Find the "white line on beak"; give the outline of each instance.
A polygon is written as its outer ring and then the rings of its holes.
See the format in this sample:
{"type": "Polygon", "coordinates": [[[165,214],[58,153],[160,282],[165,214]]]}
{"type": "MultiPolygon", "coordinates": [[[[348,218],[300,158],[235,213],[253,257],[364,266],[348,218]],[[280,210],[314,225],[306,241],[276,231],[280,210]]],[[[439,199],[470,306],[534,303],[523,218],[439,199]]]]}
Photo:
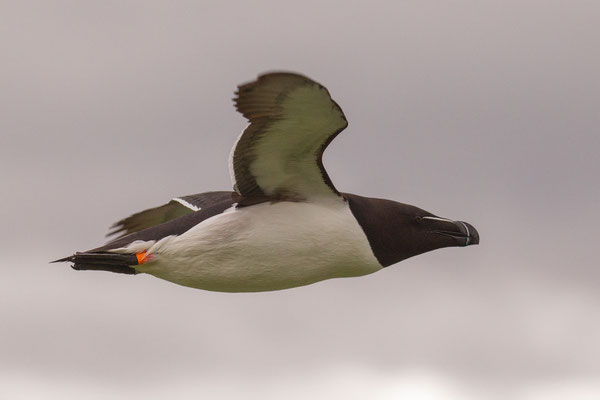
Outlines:
{"type": "Polygon", "coordinates": [[[423,219],[427,219],[440,221],[442,222],[455,223],[455,221],[449,219],[437,217],[428,216],[424,216],[423,219]]]}

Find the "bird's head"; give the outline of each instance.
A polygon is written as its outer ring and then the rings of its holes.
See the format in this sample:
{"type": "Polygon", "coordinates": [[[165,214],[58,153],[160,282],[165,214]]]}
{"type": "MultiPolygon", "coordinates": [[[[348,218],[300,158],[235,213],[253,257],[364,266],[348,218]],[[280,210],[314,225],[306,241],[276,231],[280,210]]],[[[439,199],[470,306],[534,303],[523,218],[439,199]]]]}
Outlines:
{"type": "Polygon", "coordinates": [[[450,247],[462,247],[479,244],[479,235],[476,229],[469,223],[440,217],[417,207],[389,200],[368,198],[353,195],[350,197],[346,196],[352,210],[368,239],[375,256],[384,267],[394,264],[407,258],[441,248],[450,247]]]}

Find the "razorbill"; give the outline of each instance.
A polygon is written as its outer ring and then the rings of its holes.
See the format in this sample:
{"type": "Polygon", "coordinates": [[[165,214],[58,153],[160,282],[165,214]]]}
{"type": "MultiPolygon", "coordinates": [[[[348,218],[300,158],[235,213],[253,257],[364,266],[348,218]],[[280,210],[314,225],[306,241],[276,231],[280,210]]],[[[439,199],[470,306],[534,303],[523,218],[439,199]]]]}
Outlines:
{"type": "Polygon", "coordinates": [[[304,76],[293,73],[267,73],[252,82],[239,86],[234,99],[236,108],[250,123],[236,141],[230,156],[230,170],[234,191],[209,192],[174,198],[167,204],[137,213],[114,224],[109,234],[119,236],[103,246],[54,261],[72,263],[75,270],[103,270],[128,274],[146,273],[184,286],[222,292],[248,292],[278,290],[305,285],[331,278],[358,276],[369,274],[413,256],[444,247],[461,247],[480,243],[476,228],[467,223],[439,217],[417,207],[393,201],[338,192],[323,166],[322,157],[325,148],[348,124],[342,110],[322,85],[304,76]]]}

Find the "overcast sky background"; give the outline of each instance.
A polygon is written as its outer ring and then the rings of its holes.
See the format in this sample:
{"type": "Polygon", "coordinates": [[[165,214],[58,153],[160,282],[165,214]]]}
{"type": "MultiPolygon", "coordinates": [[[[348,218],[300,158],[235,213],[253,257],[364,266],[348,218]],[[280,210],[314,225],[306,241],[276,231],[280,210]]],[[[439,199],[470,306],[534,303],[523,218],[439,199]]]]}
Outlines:
{"type": "Polygon", "coordinates": [[[120,1],[19,1],[0,4],[0,221],[0,316],[0,397],[14,399],[310,398],[511,399],[600,399],[600,270],[598,248],[600,216],[600,110],[600,4],[596,1],[496,1],[298,2],[120,1]],[[173,196],[230,188],[227,160],[230,148],[246,121],[234,111],[231,100],[235,87],[268,70],[293,70],[325,84],[351,123],[326,152],[324,162],[338,190],[415,204],[438,215],[474,223],[481,235],[481,246],[437,250],[361,278],[331,280],[287,291],[253,294],[223,294],[185,288],[153,277],[77,271],[47,261],[100,245],[110,224],[134,212],[165,203],[173,196]]]}

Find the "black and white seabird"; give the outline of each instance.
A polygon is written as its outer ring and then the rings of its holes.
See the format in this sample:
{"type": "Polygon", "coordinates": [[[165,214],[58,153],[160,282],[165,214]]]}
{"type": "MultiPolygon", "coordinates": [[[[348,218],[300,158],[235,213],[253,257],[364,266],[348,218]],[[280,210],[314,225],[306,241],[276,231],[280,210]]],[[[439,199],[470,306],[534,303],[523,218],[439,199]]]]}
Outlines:
{"type": "Polygon", "coordinates": [[[137,213],[116,223],[109,235],[120,235],[103,246],[58,260],[72,263],[75,270],[103,270],[127,274],[146,273],[184,286],[222,292],[248,292],[278,290],[305,285],[331,278],[358,276],[369,274],[413,256],[444,247],[461,247],[480,243],[476,228],[467,223],[439,217],[419,208],[390,200],[371,198],[338,192],[323,166],[322,157],[325,148],[348,124],[345,116],[326,88],[305,76],[292,73],[268,73],[249,83],[239,86],[234,100],[237,110],[250,121],[236,142],[230,155],[230,167],[234,190],[202,193],[174,198],[167,204],[137,213]]]}

